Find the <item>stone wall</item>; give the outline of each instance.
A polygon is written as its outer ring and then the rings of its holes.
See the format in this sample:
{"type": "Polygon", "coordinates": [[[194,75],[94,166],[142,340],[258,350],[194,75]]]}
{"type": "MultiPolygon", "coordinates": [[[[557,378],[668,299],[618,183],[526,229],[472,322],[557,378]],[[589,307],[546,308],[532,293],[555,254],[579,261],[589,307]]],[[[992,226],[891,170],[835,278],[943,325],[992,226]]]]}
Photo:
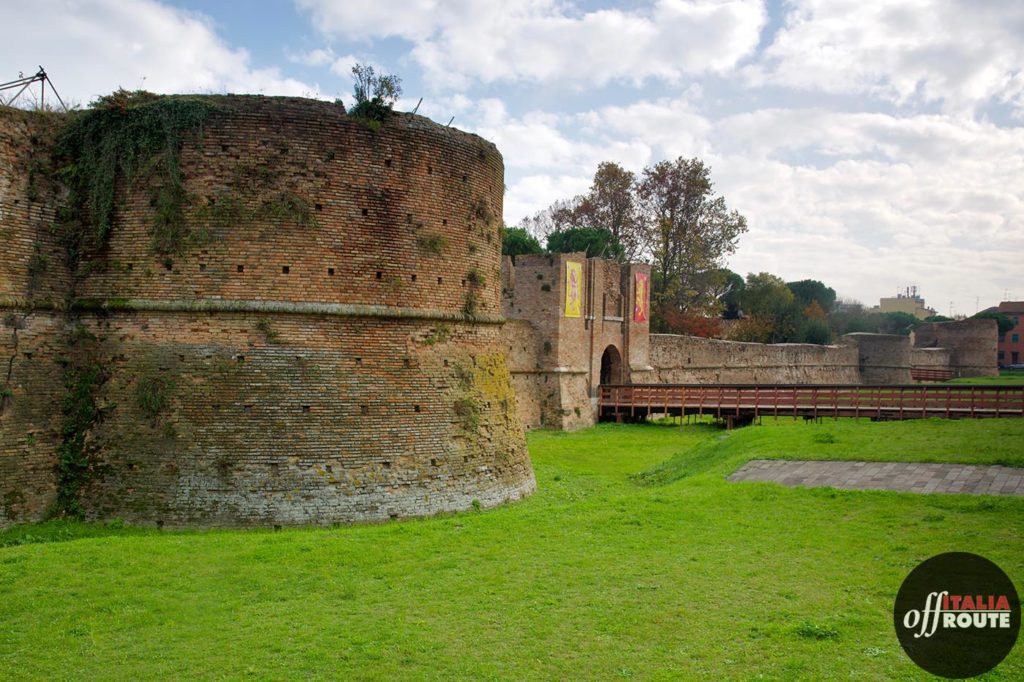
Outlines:
{"type": "Polygon", "coordinates": [[[807,344],[766,344],[726,341],[687,336],[652,334],[650,338],[650,357],[654,370],[654,383],[714,383],[803,384],[807,383],[856,384],[861,383],[856,349],[845,346],[822,346],[807,344]]]}
{"type": "Polygon", "coordinates": [[[913,333],[913,344],[915,348],[949,348],[949,366],[957,377],[986,376],[998,376],[997,362],[998,326],[995,320],[987,319],[968,319],[959,321],[924,324],[916,327],[913,333]]]}
{"type": "MultiPolygon", "coordinates": [[[[528,494],[535,487],[501,339],[499,254],[503,169],[500,153],[484,140],[410,115],[394,116],[377,132],[346,116],[339,105],[299,99],[227,96],[206,98],[218,107],[200,136],[186,138],[180,159],[187,192],[193,198],[185,213],[192,236],[180,254],[154,254],[151,232],[155,208],[146,181],[119,188],[118,210],[108,244],[86,264],[75,311],[81,338],[72,351],[101,361],[107,371],[95,397],[103,416],[89,432],[90,468],[80,498],[87,517],[173,525],[300,524],[383,519],[493,505],[528,494]]],[[[53,417],[59,399],[43,411],[29,409],[16,394],[2,421],[6,443],[27,438],[30,415],[53,417]]],[[[40,501],[16,518],[37,518],[46,501],[41,484],[23,493],[40,501]]],[[[27,250],[0,269],[4,277],[15,276],[27,250]]],[[[37,467],[52,476],[52,440],[43,448],[49,460],[37,467]]],[[[38,381],[60,387],[52,377],[38,381]]]]}
{"type": "Polygon", "coordinates": [[[64,357],[67,331],[64,314],[54,309],[62,300],[70,280],[51,229],[55,214],[55,191],[48,174],[51,143],[60,119],[52,115],[34,115],[0,106],[0,525],[37,519],[53,504],[56,492],[56,448],[60,440],[60,407],[64,392],[61,361],[64,357]]]}
{"type": "Polygon", "coordinates": [[[940,369],[945,370],[950,368],[950,364],[951,350],[947,348],[920,348],[912,347],[910,360],[912,368],[933,369],[940,369]]]}
{"type": "Polygon", "coordinates": [[[909,338],[905,336],[864,333],[853,333],[842,336],[841,342],[856,349],[859,363],[861,382],[868,385],[901,384],[911,384],[911,347],[909,338]]]}

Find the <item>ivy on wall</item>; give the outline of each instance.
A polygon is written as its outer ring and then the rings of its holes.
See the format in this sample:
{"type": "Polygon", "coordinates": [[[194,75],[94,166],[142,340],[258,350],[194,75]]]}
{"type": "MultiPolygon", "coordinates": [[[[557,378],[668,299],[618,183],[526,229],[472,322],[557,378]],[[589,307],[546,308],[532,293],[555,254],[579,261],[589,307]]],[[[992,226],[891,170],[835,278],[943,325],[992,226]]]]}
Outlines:
{"type": "Polygon", "coordinates": [[[160,96],[143,91],[128,91],[121,89],[94,102],[90,109],[74,115],[57,139],[56,154],[60,162],[57,173],[69,190],[66,205],[59,213],[56,228],[67,251],[69,264],[74,269],[85,253],[104,244],[112,227],[118,181],[131,182],[143,176],[149,179],[154,216],[152,227],[153,248],[158,254],[178,253],[184,248],[188,234],[184,213],[188,199],[179,165],[184,136],[188,133],[201,133],[204,123],[217,107],[204,99],[179,96],[160,96]]]}

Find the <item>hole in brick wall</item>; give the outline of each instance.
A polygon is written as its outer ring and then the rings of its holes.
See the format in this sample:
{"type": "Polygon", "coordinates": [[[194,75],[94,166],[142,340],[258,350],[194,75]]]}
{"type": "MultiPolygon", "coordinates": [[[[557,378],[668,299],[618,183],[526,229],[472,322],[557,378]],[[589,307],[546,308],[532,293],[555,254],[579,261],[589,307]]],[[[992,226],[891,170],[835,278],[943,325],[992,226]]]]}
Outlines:
{"type": "Polygon", "coordinates": [[[463,459],[464,463],[468,463],[469,462],[469,458],[468,456],[464,456],[463,459]]]}
{"type": "Polygon", "coordinates": [[[361,414],[366,415],[369,413],[369,409],[368,405],[362,405],[361,404],[360,409],[361,414]]]}
{"type": "Polygon", "coordinates": [[[27,352],[23,352],[23,354],[26,360],[31,360],[33,356],[33,352],[29,352],[25,351],[27,352]]]}
{"type": "Polygon", "coordinates": [[[247,413],[251,413],[252,411],[253,405],[249,404],[243,406],[243,411],[247,413]]]}
{"type": "Polygon", "coordinates": [[[168,261],[164,263],[165,270],[170,271],[174,270],[173,269],[173,262],[169,261],[168,261]]]}
{"type": "Polygon", "coordinates": [[[312,406],[308,405],[302,405],[301,409],[303,413],[309,413],[312,406]]]}
{"type": "Polygon", "coordinates": [[[492,235],[489,233],[487,233],[486,237],[488,242],[490,243],[492,240],[492,235]]]}
{"type": "Polygon", "coordinates": [[[322,211],[323,209],[323,205],[320,203],[316,203],[314,206],[316,211],[322,211]]]}
{"type": "Polygon", "coordinates": [[[383,468],[389,468],[391,467],[391,463],[388,461],[383,461],[382,464],[383,468]]]}
{"type": "Polygon", "coordinates": [[[389,518],[392,520],[397,520],[399,517],[398,513],[392,512],[390,513],[389,514],[389,518]]]}
{"type": "Polygon", "coordinates": [[[290,266],[282,266],[282,274],[289,274],[290,272],[290,266]]]}
{"type": "Polygon", "coordinates": [[[438,460],[436,458],[432,458],[430,461],[432,466],[436,467],[439,466],[438,460]]]}
{"type": "Polygon", "coordinates": [[[405,368],[410,368],[411,366],[411,359],[407,358],[403,359],[403,364],[405,368]]]}
{"type": "Polygon", "coordinates": [[[419,405],[414,405],[414,412],[419,413],[421,410],[421,406],[419,405]]]}
{"type": "Polygon", "coordinates": [[[462,180],[464,183],[468,181],[468,177],[465,173],[462,177],[462,180]]]}
{"type": "Polygon", "coordinates": [[[245,361],[245,356],[243,355],[237,355],[236,358],[237,362],[242,363],[246,362],[245,361]]]}
{"type": "Polygon", "coordinates": [[[413,219],[413,215],[410,213],[408,213],[407,216],[407,223],[410,224],[412,223],[413,219]]]}
{"type": "Polygon", "coordinates": [[[362,358],[358,357],[355,358],[355,362],[357,365],[361,365],[362,363],[362,358]]]}
{"type": "Polygon", "coordinates": [[[199,265],[199,271],[201,272],[205,272],[206,268],[206,264],[202,263],[200,264],[199,265]]]}
{"type": "Polygon", "coordinates": [[[466,281],[467,280],[463,279],[461,281],[461,286],[465,287],[466,283],[466,281]]]}
{"type": "Polygon", "coordinates": [[[385,162],[385,166],[387,167],[391,167],[392,165],[392,160],[390,159],[386,159],[385,162]]]}
{"type": "Polygon", "coordinates": [[[443,284],[443,279],[442,277],[438,277],[437,279],[437,283],[439,284],[443,284]]]}
{"type": "Polygon", "coordinates": [[[433,169],[431,168],[433,167],[428,165],[427,170],[428,175],[432,174],[433,169]]]}
{"type": "Polygon", "coordinates": [[[215,411],[219,411],[220,409],[220,405],[218,404],[214,404],[213,403],[212,408],[215,411]]]}
{"type": "Polygon", "coordinates": [[[136,470],[137,466],[137,464],[133,462],[129,462],[131,463],[128,463],[127,468],[131,471],[132,471],[136,470]]]}
{"type": "Polygon", "coordinates": [[[448,222],[447,218],[442,220],[442,225],[447,226],[448,222]]]}
{"type": "Polygon", "coordinates": [[[244,271],[244,265],[237,265],[236,268],[236,272],[239,273],[243,273],[244,271]]]}
{"type": "Polygon", "coordinates": [[[179,361],[183,362],[185,361],[185,357],[184,354],[179,354],[178,357],[179,357],[179,361]]]}
{"type": "Polygon", "coordinates": [[[133,271],[133,263],[127,263],[126,270],[129,272],[133,271]]]}
{"type": "Polygon", "coordinates": [[[444,359],[443,363],[444,367],[448,367],[449,365],[449,361],[448,359],[444,359]]]}
{"type": "Polygon", "coordinates": [[[417,280],[417,276],[416,274],[412,274],[411,277],[411,281],[416,282],[417,280]]]}
{"type": "Polygon", "coordinates": [[[382,279],[382,273],[381,271],[377,271],[376,274],[376,279],[378,279],[378,280],[382,279]]]}
{"type": "Polygon", "coordinates": [[[368,216],[368,210],[367,208],[363,208],[362,211],[362,215],[364,216],[368,216]]]}
{"type": "Polygon", "coordinates": [[[229,150],[229,146],[226,144],[221,144],[221,148],[222,152],[226,152],[229,150]]]}
{"type": "Polygon", "coordinates": [[[334,276],[335,272],[335,268],[331,267],[327,269],[327,272],[328,276],[334,276]]]}

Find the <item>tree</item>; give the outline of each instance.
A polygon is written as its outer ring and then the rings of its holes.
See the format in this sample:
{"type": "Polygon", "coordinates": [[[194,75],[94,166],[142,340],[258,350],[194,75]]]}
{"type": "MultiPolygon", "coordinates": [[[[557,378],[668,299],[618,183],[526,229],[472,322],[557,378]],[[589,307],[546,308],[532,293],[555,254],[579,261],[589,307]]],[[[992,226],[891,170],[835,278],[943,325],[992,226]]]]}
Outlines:
{"type": "Polygon", "coordinates": [[[516,227],[504,228],[502,239],[502,255],[515,256],[526,254],[535,254],[542,253],[543,249],[537,239],[524,228],[516,227]]]}
{"type": "Polygon", "coordinates": [[[524,217],[521,222],[524,228],[539,239],[546,241],[551,234],[575,226],[575,213],[581,197],[566,200],[558,200],[547,208],[538,212],[532,216],[524,217]]]}
{"type": "Polygon", "coordinates": [[[755,274],[748,274],[745,287],[740,300],[744,314],[761,322],[768,330],[764,342],[775,343],[789,340],[794,336],[799,316],[798,304],[793,293],[781,278],[766,272],[755,274]]]}
{"type": "Polygon", "coordinates": [[[372,66],[361,64],[357,64],[352,67],[352,75],[354,82],[354,92],[355,104],[349,112],[352,116],[380,122],[386,119],[392,112],[393,106],[402,93],[401,78],[395,75],[383,74],[378,75],[372,66]]]}
{"type": "Polygon", "coordinates": [[[602,162],[595,173],[592,184],[588,192],[569,199],[556,201],[548,208],[523,221],[535,235],[545,239],[554,233],[574,228],[593,230],[607,230],[621,248],[612,253],[606,253],[605,257],[628,262],[640,257],[646,245],[643,227],[637,205],[635,190],[636,179],[634,174],[615,163],[602,162]]]}
{"type": "Polygon", "coordinates": [[[1003,336],[1016,326],[1013,320],[1004,314],[996,311],[984,311],[974,315],[971,319],[993,319],[997,321],[999,336],[1003,336]]]}
{"type": "Polygon", "coordinates": [[[800,281],[787,283],[787,285],[793,293],[797,300],[805,306],[816,300],[820,307],[827,313],[832,310],[836,300],[836,293],[834,289],[826,286],[821,282],[817,280],[806,279],[800,281]]]}
{"type": "Polygon", "coordinates": [[[817,318],[805,318],[801,323],[799,331],[799,336],[798,340],[804,343],[820,345],[828,345],[832,340],[832,333],[828,323],[825,319],[817,318]]]}
{"type": "Polygon", "coordinates": [[[722,315],[723,319],[739,319],[741,316],[741,302],[742,293],[745,288],[745,282],[742,276],[728,269],[723,269],[721,272],[724,280],[723,285],[723,289],[718,299],[723,308],[722,315]]]}
{"type": "Polygon", "coordinates": [[[601,257],[621,260],[623,256],[623,249],[611,232],[605,229],[583,228],[569,228],[549,234],[547,241],[547,249],[552,252],[565,253],[584,251],[588,258],[601,257]]]}
{"type": "Polygon", "coordinates": [[[574,211],[574,221],[577,226],[608,230],[622,249],[622,261],[632,261],[640,255],[644,247],[645,241],[634,189],[637,180],[633,173],[612,162],[603,162],[598,166],[589,192],[581,197],[574,211]]]}
{"type": "Polygon", "coordinates": [[[679,158],[674,161],[663,161],[645,169],[637,188],[646,228],[648,248],[654,260],[652,290],[652,328],[659,329],[666,309],[671,308],[686,312],[693,312],[717,303],[700,282],[710,270],[719,270],[723,256],[734,252],[739,235],[746,231],[746,221],[737,211],[729,211],[723,198],[714,196],[709,168],[700,160],[679,158]]]}

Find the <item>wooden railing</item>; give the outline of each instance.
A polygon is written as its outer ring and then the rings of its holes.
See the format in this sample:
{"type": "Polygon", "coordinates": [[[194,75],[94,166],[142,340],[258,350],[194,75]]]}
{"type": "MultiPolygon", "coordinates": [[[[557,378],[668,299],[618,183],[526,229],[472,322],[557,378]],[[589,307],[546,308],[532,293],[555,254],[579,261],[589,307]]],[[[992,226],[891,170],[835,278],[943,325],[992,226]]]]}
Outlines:
{"type": "Polygon", "coordinates": [[[947,381],[953,378],[953,371],[949,369],[927,368],[911,368],[910,372],[912,381],[920,381],[943,382],[947,381]]]}
{"type": "Polygon", "coordinates": [[[599,390],[599,412],[602,418],[640,418],[653,413],[676,415],[696,414],[749,419],[766,416],[821,417],[864,417],[876,419],[1015,417],[1024,417],[1024,386],[951,385],[941,386],[906,385],[878,386],[831,385],[708,385],[634,384],[630,385],[602,385],[599,390]]]}

